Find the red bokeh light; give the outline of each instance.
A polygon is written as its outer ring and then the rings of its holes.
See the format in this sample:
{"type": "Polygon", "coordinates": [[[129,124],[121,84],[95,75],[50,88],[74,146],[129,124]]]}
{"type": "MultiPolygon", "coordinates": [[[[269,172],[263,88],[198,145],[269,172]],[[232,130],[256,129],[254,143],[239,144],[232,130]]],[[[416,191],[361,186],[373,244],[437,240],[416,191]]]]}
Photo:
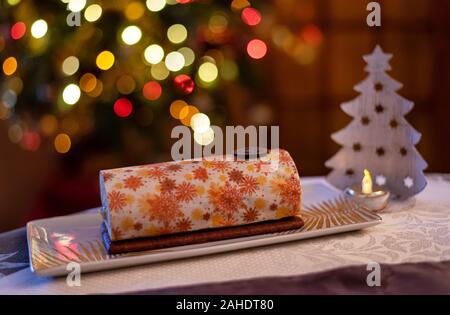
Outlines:
{"type": "Polygon", "coordinates": [[[143,88],[143,94],[146,99],[151,100],[156,100],[160,97],[162,93],[162,89],[160,84],[154,81],[153,81],[146,83],[143,88]]]}
{"type": "Polygon", "coordinates": [[[176,0],[176,2],[182,4],[186,4],[191,2],[194,0],[176,0]]]}
{"type": "Polygon", "coordinates": [[[36,151],[39,147],[41,143],[41,139],[39,134],[36,132],[32,131],[28,131],[24,133],[24,134],[21,142],[22,146],[25,150],[32,151],[36,151]]]}
{"type": "Polygon", "coordinates": [[[261,19],[261,15],[259,11],[257,9],[251,8],[250,7],[244,9],[241,14],[241,17],[244,23],[251,26],[254,26],[260,23],[261,19]]]}
{"type": "Polygon", "coordinates": [[[194,82],[190,76],[183,74],[182,74],[175,77],[174,82],[175,86],[183,92],[183,93],[188,94],[192,93],[194,89],[194,82]]]}
{"type": "Polygon", "coordinates": [[[123,118],[127,117],[131,114],[133,110],[133,106],[131,102],[126,98],[119,98],[114,104],[114,111],[117,116],[123,118]]]}
{"type": "Polygon", "coordinates": [[[252,39],[247,45],[247,52],[251,58],[256,59],[260,59],[264,57],[266,55],[267,51],[267,46],[262,40],[256,39],[252,39]]]}
{"type": "Polygon", "coordinates": [[[17,40],[21,38],[25,35],[26,30],[26,26],[25,23],[21,22],[17,22],[11,27],[10,34],[12,39],[17,40]]]}
{"type": "Polygon", "coordinates": [[[312,24],[309,24],[302,29],[301,35],[306,44],[309,44],[313,46],[318,46],[322,43],[323,39],[323,35],[321,30],[316,26],[312,24]]]}

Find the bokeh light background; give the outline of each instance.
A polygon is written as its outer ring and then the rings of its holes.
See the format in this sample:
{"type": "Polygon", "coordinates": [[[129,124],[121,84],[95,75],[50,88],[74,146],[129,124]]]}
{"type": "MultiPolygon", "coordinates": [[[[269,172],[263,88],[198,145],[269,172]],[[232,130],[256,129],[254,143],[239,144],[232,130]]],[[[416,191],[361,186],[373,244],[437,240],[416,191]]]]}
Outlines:
{"type": "Polygon", "coordinates": [[[345,126],[350,119],[339,110],[339,103],[357,96],[351,88],[364,77],[362,55],[370,52],[377,43],[386,51],[394,54],[392,76],[404,84],[401,94],[415,102],[417,106],[407,119],[424,135],[418,148],[429,163],[431,171],[450,171],[450,149],[442,144],[450,138],[447,122],[450,116],[446,86],[450,87],[449,70],[450,1],[402,0],[381,1],[383,28],[369,28],[366,24],[366,0],[311,0],[233,1],[145,0],[104,1],[96,0],[0,0],[0,231],[21,225],[30,218],[65,214],[98,205],[97,173],[99,169],[170,160],[170,132],[174,126],[182,124],[191,128],[196,142],[205,145],[213,141],[215,135],[209,125],[280,125],[281,145],[292,153],[303,175],[319,175],[327,172],[322,163],[338,149],[329,138],[330,133],[345,126]],[[66,17],[72,12],[79,12],[81,26],[67,26],[66,17]]]}

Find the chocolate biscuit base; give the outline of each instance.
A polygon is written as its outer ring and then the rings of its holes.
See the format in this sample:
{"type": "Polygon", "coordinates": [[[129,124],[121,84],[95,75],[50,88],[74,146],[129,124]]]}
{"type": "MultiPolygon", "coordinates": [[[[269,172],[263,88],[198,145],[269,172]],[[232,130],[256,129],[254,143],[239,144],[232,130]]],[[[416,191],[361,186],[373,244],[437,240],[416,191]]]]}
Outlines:
{"type": "Polygon", "coordinates": [[[261,222],[245,225],[229,227],[209,229],[165,235],[127,240],[111,241],[106,226],[102,222],[102,236],[106,249],[109,254],[117,254],[140,251],[161,249],[171,247],[195,244],[210,242],[228,239],[279,232],[301,228],[304,224],[303,220],[298,216],[294,216],[275,220],[261,222]]]}

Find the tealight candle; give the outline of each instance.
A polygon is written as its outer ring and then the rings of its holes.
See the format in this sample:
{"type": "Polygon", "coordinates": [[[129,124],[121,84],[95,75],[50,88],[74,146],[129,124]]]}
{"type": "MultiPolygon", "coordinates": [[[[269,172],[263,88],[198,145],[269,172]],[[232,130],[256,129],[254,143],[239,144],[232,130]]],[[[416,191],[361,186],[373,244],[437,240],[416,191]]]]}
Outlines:
{"type": "Polygon", "coordinates": [[[389,191],[379,190],[373,191],[373,187],[371,175],[369,171],[366,168],[364,171],[364,176],[360,187],[350,187],[345,190],[346,195],[354,200],[359,204],[369,210],[374,211],[380,211],[384,209],[387,205],[390,194],[389,191]]]}

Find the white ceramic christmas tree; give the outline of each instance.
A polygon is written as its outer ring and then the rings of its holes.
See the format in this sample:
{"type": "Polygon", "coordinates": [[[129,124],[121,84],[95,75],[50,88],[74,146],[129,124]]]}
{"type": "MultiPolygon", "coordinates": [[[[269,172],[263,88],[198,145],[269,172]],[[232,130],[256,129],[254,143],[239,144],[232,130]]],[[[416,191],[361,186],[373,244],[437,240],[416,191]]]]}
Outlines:
{"type": "Polygon", "coordinates": [[[403,85],[391,78],[386,72],[391,69],[389,62],[393,55],[382,52],[381,46],[376,46],[372,54],[363,57],[367,64],[365,71],[370,74],[360,83],[353,88],[361,94],[352,101],[341,104],[342,110],[355,119],[345,128],[333,134],[332,139],[343,147],[339,152],[326,162],[326,166],[333,169],[327,178],[330,183],[342,189],[361,183],[364,169],[368,169],[375,179],[376,184],[390,191],[393,196],[402,199],[412,196],[424,189],[426,185],[426,181],[423,170],[428,166],[415,147],[421,136],[403,117],[413,108],[413,103],[396,93],[403,85]]]}

